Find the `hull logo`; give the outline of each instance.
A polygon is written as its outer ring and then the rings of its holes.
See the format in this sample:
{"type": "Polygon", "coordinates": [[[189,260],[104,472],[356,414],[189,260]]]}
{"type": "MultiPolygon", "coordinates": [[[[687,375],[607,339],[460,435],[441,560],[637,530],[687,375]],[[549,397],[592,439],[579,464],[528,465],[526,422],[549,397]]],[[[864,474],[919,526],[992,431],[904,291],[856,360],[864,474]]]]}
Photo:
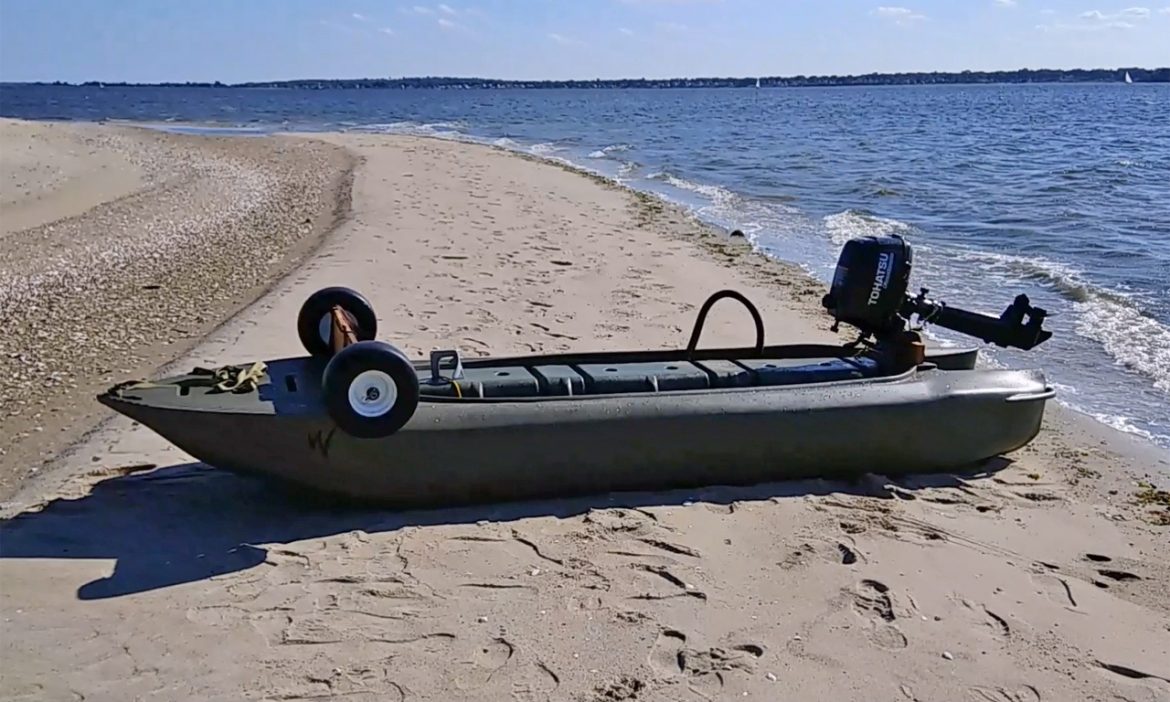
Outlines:
{"type": "Polygon", "coordinates": [[[324,458],[328,458],[331,443],[338,427],[332,427],[326,432],[319,430],[309,433],[307,437],[309,448],[319,453],[324,458]]]}

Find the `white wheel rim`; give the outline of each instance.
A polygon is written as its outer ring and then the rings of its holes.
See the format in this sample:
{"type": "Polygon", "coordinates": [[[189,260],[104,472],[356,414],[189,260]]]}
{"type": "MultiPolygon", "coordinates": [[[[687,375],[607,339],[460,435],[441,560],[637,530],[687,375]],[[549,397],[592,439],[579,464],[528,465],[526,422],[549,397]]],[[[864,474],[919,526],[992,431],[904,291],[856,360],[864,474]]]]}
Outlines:
{"type": "Polygon", "coordinates": [[[367,370],[357,375],[350,384],[348,392],[348,398],[351,409],[358,415],[370,418],[383,416],[391,410],[397,401],[397,387],[392,377],[383,371],[373,370],[367,370]]]}
{"type": "Polygon", "coordinates": [[[330,314],[325,314],[321,319],[318,326],[319,336],[325,344],[329,344],[331,342],[332,332],[332,319],[330,314]]]}

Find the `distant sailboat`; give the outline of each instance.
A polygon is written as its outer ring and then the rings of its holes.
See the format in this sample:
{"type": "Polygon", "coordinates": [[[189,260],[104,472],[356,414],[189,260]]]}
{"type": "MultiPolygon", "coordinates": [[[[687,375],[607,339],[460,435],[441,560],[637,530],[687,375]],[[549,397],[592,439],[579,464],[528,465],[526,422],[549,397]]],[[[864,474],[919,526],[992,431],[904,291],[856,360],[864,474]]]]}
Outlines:
{"type": "Polygon", "coordinates": [[[761,81],[759,77],[757,77],[756,84],[755,86],[758,90],[761,86],[761,81]]]}
{"type": "Polygon", "coordinates": [[[1124,79],[1126,84],[1132,84],[1133,82],[1129,72],[1127,71],[1126,70],[1124,79]]]}

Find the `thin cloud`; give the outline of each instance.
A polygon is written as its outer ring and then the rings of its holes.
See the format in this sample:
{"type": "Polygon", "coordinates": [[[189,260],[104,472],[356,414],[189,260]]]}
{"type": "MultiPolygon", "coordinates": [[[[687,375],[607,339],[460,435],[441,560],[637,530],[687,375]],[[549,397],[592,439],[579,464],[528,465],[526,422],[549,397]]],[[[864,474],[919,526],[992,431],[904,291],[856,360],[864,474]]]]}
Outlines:
{"type": "Polygon", "coordinates": [[[569,46],[583,46],[585,43],[579,40],[556,33],[550,33],[546,36],[551,40],[559,44],[569,46]]]}
{"type": "Polygon", "coordinates": [[[379,32],[388,36],[393,36],[395,33],[391,28],[387,27],[383,27],[378,29],[379,32]]]}
{"type": "Polygon", "coordinates": [[[351,14],[352,18],[360,22],[368,22],[368,18],[360,13],[355,12],[351,14]]]}
{"type": "Polygon", "coordinates": [[[453,8],[448,5],[444,4],[439,4],[437,7],[438,10],[443,13],[449,15],[456,15],[457,11],[453,8]]]}
{"type": "Polygon", "coordinates": [[[402,8],[401,11],[406,14],[431,15],[435,12],[428,7],[416,5],[409,8],[402,8]]]}
{"type": "Polygon", "coordinates": [[[446,18],[439,18],[437,21],[438,26],[446,30],[456,29],[458,26],[456,23],[446,18]]]}
{"type": "Polygon", "coordinates": [[[1085,19],[1102,22],[1108,22],[1134,20],[1148,18],[1152,12],[1147,8],[1143,7],[1130,7],[1115,13],[1104,13],[1098,10],[1092,10],[1081,13],[1080,18],[1085,19]]]}
{"type": "Polygon", "coordinates": [[[897,6],[880,6],[872,13],[880,17],[894,21],[897,25],[903,25],[926,19],[925,15],[914,11],[908,8],[897,6]]]}
{"type": "Polygon", "coordinates": [[[1018,6],[1017,0],[994,0],[994,4],[999,7],[1009,8],[1018,6]]]}
{"type": "Polygon", "coordinates": [[[634,36],[634,31],[628,28],[624,27],[619,27],[617,31],[627,36],[634,36]]]}
{"type": "Polygon", "coordinates": [[[1150,8],[1140,7],[1132,7],[1113,12],[1103,12],[1099,10],[1089,10],[1080,13],[1073,22],[1057,22],[1049,24],[1042,24],[1035,26],[1039,30],[1047,33],[1060,32],[1094,32],[1112,30],[1131,30],[1137,27],[1137,23],[1148,19],[1152,14],[1150,8]]]}
{"type": "Polygon", "coordinates": [[[687,25],[676,22],[666,21],[655,23],[655,28],[662,32],[671,33],[681,33],[687,31],[688,29],[687,25]]]}

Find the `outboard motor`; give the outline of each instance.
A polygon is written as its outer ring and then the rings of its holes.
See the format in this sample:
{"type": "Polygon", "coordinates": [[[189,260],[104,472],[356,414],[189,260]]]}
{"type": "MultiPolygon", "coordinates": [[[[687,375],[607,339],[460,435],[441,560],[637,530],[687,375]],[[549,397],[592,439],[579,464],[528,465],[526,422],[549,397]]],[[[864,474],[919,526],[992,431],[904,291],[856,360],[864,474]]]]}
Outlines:
{"type": "Polygon", "coordinates": [[[904,328],[904,322],[899,315],[906,298],[912,262],[912,249],[902,237],[892,236],[881,237],[867,236],[848,241],[840,254],[830,290],[823,300],[824,306],[833,313],[836,323],[844,322],[867,332],[880,335],[900,331],[904,328]]]}
{"type": "Polygon", "coordinates": [[[860,329],[863,338],[873,335],[879,342],[892,339],[905,330],[910,317],[918,315],[919,319],[1005,347],[1030,349],[1049,339],[1053,333],[1041,328],[1047,312],[1031,305],[1026,295],[1020,294],[998,318],[947,306],[943,303],[927,300],[925,287],[913,298],[907,294],[912,263],[912,251],[909,243],[898,235],[879,237],[870,235],[848,241],[840,254],[829,292],[823,297],[822,304],[835,317],[834,330],[843,322],[860,329]]]}

